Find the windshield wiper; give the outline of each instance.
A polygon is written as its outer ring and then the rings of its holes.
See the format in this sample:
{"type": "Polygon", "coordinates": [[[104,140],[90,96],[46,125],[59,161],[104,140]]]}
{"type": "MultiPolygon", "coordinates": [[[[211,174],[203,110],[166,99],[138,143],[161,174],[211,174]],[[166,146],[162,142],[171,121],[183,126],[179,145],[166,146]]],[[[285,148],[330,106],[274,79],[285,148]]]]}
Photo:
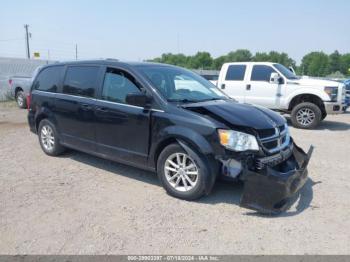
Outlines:
{"type": "Polygon", "coordinates": [[[211,98],[200,100],[199,102],[211,101],[218,100],[224,100],[228,98],[222,97],[220,98],[211,98]]]}
{"type": "Polygon", "coordinates": [[[168,102],[174,102],[187,103],[191,103],[200,102],[197,100],[183,99],[167,99],[168,102]]]}

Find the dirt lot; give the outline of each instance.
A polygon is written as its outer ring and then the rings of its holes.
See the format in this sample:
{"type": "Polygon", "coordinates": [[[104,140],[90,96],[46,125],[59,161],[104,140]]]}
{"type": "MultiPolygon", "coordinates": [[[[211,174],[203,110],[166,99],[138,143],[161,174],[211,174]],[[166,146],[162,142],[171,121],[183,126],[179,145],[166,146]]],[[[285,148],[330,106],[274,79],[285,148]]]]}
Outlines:
{"type": "Polygon", "coordinates": [[[309,168],[310,179],[302,191],[299,199],[286,214],[275,217],[265,217],[238,206],[242,186],[228,183],[217,183],[211,195],[196,202],[189,202],[178,200],[167,195],[160,185],[154,174],[73,151],[56,158],[46,156],[40,149],[36,136],[29,132],[26,122],[26,111],[17,109],[12,103],[0,103],[0,254],[190,254],[350,254],[350,114],[328,117],[318,130],[310,131],[291,129],[296,142],[306,150],[311,143],[316,146],[309,168]]]}

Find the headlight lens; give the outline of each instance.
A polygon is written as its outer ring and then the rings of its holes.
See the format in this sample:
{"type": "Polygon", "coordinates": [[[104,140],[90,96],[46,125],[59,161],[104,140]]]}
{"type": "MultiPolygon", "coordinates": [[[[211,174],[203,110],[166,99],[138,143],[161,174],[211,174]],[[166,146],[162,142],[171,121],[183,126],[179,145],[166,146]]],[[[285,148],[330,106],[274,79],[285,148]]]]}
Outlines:
{"type": "Polygon", "coordinates": [[[220,140],[221,145],[222,145],[228,149],[236,151],[245,151],[249,150],[258,151],[259,147],[255,136],[241,132],[236,131],[232,130],[219,129],[218,132],[220,140]]]}
{"type": "Polygon", "coordinates": [[[327,93],[330,98],[332,102],[337,101],[338,91],[338,87],[326,87],[325,86],[324,91],[327,93]]]}

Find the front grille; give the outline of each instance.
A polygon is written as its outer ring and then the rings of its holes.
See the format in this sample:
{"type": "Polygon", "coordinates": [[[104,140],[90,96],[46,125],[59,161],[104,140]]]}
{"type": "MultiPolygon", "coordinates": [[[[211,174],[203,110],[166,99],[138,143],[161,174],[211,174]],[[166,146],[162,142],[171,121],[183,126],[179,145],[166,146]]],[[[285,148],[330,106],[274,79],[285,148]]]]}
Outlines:
{"type": "Polygon", "coordinates": [[[256,159],[255,164],[256,169],[260,170],[266,167],[266,166],[273,167],[279,164],[287,159],[292,155],[293,145],[291,145],[291,146],[284,149],[279,153],[277,154],[261,158],[256,159]]]}
{"type": "Polygon", "coordinates": [[[278,146],[278,142],[276,140],[272,141],[263,143],[265,148],[269,150],[271,150],[277,147],[278,146]]]}
{"type": "Polygon", "coordinates": [[[290,139],[289,132],[286,124],[285,124],[272,129],[263,129],[257,130],[258,136],[258,138],[263,149],[269,153],[275,153],[282,150],[288,146],[289,145],[290,139]]]}

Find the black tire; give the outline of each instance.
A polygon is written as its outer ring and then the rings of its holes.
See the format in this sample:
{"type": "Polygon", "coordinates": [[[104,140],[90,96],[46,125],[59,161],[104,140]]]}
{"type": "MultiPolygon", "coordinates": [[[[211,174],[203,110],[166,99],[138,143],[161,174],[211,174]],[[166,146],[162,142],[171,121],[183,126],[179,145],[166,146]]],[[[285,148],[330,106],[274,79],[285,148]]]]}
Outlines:
{"type": "Polygon", "coordinates": [[[22,91],[18,91],[16,94],[16,101],[19,108],[23,109],[27,107],[26,97],[24,92],[22,91]]]}
{"type": "Polygon", "coordinates": [[[54,124],[50,121],[48,119],[44,119],[40,121],[38,129],[38,136],[40,145],[45,154],[49,155],[50,156],[57,156],[64,152],[65,148],[60,144],[58,134],[54,124]],[[49,130],[52,129],[52,135],[54,142],[51,148],[48,147],[45,143],[43,138],[44,134],[43,129],[46,128],[49,130]]]}
{"type": "Polygon", "coordinates": [[[327,113],[323,112],[322,111],[321,121],[322,121],[327,117],[327,113]]]}
{"type": "Polygon", "coordinates": [[[206,188],[209,186],[210,180],[209,178],[210,174],[209,168],[206,164],[205,158],[193,150],[189,155],[179,144],[175,143],[169,145],[163,150],[159,156],[157,163],[157,173],[160,180],[163,186],[169,195],[182,199],[187,200],[193,200],[197,199],[201,197],[205,194],[210,192],[206,192],[206,188]],[[179,191],[172,186],[168,181],[166,177],[165,170],[165,164],[168,158],[176,153],[180,153],[188,155],[190,159],[189,162],[193,160],[197,168],[198,172],[197,180],[195,186],[191,189],[187,191],[179,191]]]}
{"type": "Polygon", "coordinates": [[[291,121],[294,127],[302,129],[312,129],[318,126],[320,122],[322,117],[322,113],[319,107],[316,105],[312,103],[308,102],[304,102],[297,105],[292,109],[291,116],[291,121]],[[312,121],[306,122],[308,123],[303,122],[303,117],[300,117],[300,116],[304,110],[305,112],[305,110],[309,112],[314,115],[313,116],[312,121]]]}

